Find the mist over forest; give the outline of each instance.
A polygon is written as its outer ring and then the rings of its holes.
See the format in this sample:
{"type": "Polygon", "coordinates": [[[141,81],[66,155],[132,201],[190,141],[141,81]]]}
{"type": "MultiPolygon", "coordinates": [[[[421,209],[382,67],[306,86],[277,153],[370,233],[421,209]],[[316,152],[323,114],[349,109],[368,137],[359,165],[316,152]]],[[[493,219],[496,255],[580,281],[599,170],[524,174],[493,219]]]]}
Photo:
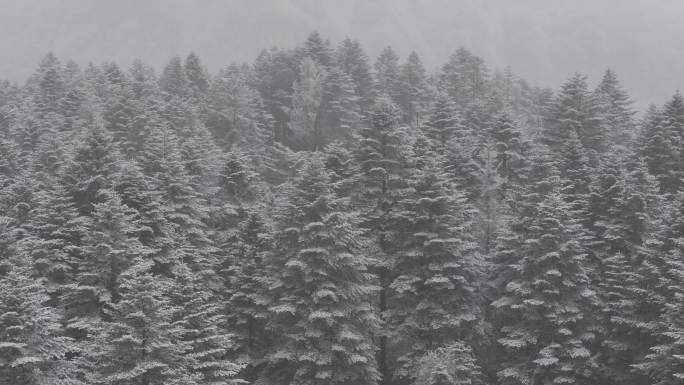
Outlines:
{"type": "Polygon", "coordinates": [[[200,2],[185,0],[123,0],[114,2],[83,0],[42,1],[38,0],[1,0],[0,5],[0,44],[3,54],[0,69],[3,78],[23,82],[46,51],[82,64],[113,60],[127,67],[137,58],[160,69],[170,57],[196,52],[213,73],[231,62],[251,62],[263,47],[293,48],[315,29],[334,42],[349,37],[359,39],[370,56],[375,56],[389,44],[403,57],[415,49],[431,71],[441,65],[456,48],[463,47],[482,57],[494,68],[503,69],[508,65],[518,74],[535,85],[557,87],[574,72],[586,73],[597,84],[603,70],[609,67],[615,70],[641,110],[652,104],[660,104],[677,89],[683,87],[684,69],[684,24],[679,20],[684,13],[684,5],[675,0],[578,0],[572,1],[550,0],[349,0],[345,1],[323,0],[205,0],[200,2]]]}

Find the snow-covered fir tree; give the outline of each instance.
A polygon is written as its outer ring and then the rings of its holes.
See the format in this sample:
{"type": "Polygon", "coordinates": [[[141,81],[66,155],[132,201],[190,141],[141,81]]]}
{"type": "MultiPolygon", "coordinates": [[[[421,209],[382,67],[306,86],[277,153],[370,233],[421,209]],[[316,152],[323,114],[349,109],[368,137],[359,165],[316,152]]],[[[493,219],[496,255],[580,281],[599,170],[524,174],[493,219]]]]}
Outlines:
{"type": "Polygon", "coordinates": [[[315,156],[302,165],[291,186],[286,187],[288,194],[277,208],[275,246],[272,257],[272,282],[270,286],[273,303],[269,308],[270,315],[267,326],[274,335],[274,344],[266,356],[267,366],[264,377],[275,383],[340,384],[376,384],[379,376],[375,363],[375,350],[372,336],[379,324],[370,304],[371,295],[374,291],[373,278],[368,269],[371,260],[361,252],[359,241],[360,231],[355,225],[355,214],[337,211],[335,201],[322,160],[315,156]]]}
{"type": "MultiPolygon", "coordinates": [[[[371,271],[376,275],[380,288],[376,302],[377,311],[382,317],[390,309],[389,300],[390,285],[396,275],[393,269],[396,253],[401,250],[398,243],[405,233],[405,212],[400,202],[410,194],[408,159],[410,149],[403,139],[399,126],[401,116],[399,111],[393,103],[386,99],[380,99],[372,110],[367,127],[362,128],[359,133],[359,143],[355,156],[359,169],[358,179],[352,198],[353,206],[363,213],[359,225],[372,245],[372,262],[371,271]]],[[[382,333],[377,335],[378,343],[378,367],[384,384],[390,383],[393,369],[390,365],[390,355],[387,335],[382,333]]]]}
{"type": "Polygon", "coordinates": [[[534,181],[521,197],[520,206],[508,233],[501,235],[497,255],[501,269],[497,274],[497,280],[501,286],[501,295],[492,304],[497,310],[496,324],[500,326],[498,342],[504,351],[497,376],[502,384],[551,383],[585,383],[590,379],[595,368],[590,348],[595,336],[591,331],[590,316],[595,294],[591,289],[586,262],[587,253],[583,244],[581,224],[571,214],[572,210],[559,186],[557,172],[550,168],[533,170],[534,181]]]}

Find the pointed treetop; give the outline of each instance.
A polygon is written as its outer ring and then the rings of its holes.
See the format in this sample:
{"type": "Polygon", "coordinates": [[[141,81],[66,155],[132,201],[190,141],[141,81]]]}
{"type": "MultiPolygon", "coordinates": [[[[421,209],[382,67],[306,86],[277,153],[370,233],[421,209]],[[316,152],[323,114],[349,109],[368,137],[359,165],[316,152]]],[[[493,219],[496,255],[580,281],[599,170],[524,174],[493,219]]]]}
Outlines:
{"type": "Polygon", "coordinates": [[[184,64],[184,68],[185,76],[188,82],[188,84],[194,96],[197,97],[206,92],[209,87],[209,76],[206,70],[200,61],[199,57],[192,51],[187,57],[184,64]]]}
{"type": "Polygon", "coordinates": [[[332,65],[332,56],[333,56],[329,41],[323,39],[317,31],[313,31],[307,38],[302,49],[303,56],[309,57],[315,61],[320,65],[328,67],[332,65]]]}
{"type": "Polygon", "coordinates": [[[664,107],[664,111],[667,117],[675,120],[680,124],[684,123],[684,98],[678,89],[670,100],[666,103],[664,107]]]}
{"type": "Polygon", "coordinates": [[[159,80],[161,89],[169,94],[179,96],[183,96],[185,92],[187,80],[183,68],[183,64],[180,57],[176,56],[171,59],[164,69],[159,80]]]}

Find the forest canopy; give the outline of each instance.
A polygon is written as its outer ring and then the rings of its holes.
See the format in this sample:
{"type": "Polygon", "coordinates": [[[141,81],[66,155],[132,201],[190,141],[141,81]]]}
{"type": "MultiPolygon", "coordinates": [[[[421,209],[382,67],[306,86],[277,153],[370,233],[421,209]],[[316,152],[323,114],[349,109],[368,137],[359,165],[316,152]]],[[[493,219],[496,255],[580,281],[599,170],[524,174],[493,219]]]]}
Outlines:
{"type": "Polygon", "coordinates": [[[295,49],[267,48],[250,64],[231,64],[212,75],[196,54],[172,58],[160,72],[137,60],[129,69],[112,62],[84,66],[47,54],[24,85],[0,82],[0,384],[102,385],[299,384],[399,385],[496,384],[504,385],[593,384],[680,384],[684,378],[684,262],[684,99],[680,93],[639,115],[611,69],[592,85],[586,75],[574,74],[557,90],[531,85],[509,69],[493,70],[476,54],[460,47],[434,72],[428,72],[416,52],[402,58],[389,46],[371,60],[358,40],[348,38],[333,44],[315,31],[295,49]]]}

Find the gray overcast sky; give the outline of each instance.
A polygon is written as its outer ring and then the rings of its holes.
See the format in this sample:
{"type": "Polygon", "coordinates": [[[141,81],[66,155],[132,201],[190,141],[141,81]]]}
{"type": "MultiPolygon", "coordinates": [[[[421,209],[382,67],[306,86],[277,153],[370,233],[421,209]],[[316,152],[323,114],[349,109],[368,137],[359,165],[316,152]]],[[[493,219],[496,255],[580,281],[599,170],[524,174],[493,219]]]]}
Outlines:
{"type": "Polygon", "coordinates": [[[492,68],[502,68],[509,63],[515,72],[534,83],[556,87],[575,71],[589,74],[594,83],[607,66],[614,68],[640,108],[652,103],[662,103],[684,84],[684,1],[680,0],[193,0],[0,0],[0,77],[22,82],[47,51],[53,51],[63,60],[72,59],[81,64],[114,60],[127,67],[133,59],[139,58],[159,69],[171,56],[197,52],[212,72],[233,61],[251,61],[260,49],[274,46],[293,47],[315,29],[335,42],[348,35],[359,39],[372,57],[385,45],[391,45],[403,56],[416,49],[430,69],[435,69],[458,47],[463,46],[486,59],[492,68]]]}

